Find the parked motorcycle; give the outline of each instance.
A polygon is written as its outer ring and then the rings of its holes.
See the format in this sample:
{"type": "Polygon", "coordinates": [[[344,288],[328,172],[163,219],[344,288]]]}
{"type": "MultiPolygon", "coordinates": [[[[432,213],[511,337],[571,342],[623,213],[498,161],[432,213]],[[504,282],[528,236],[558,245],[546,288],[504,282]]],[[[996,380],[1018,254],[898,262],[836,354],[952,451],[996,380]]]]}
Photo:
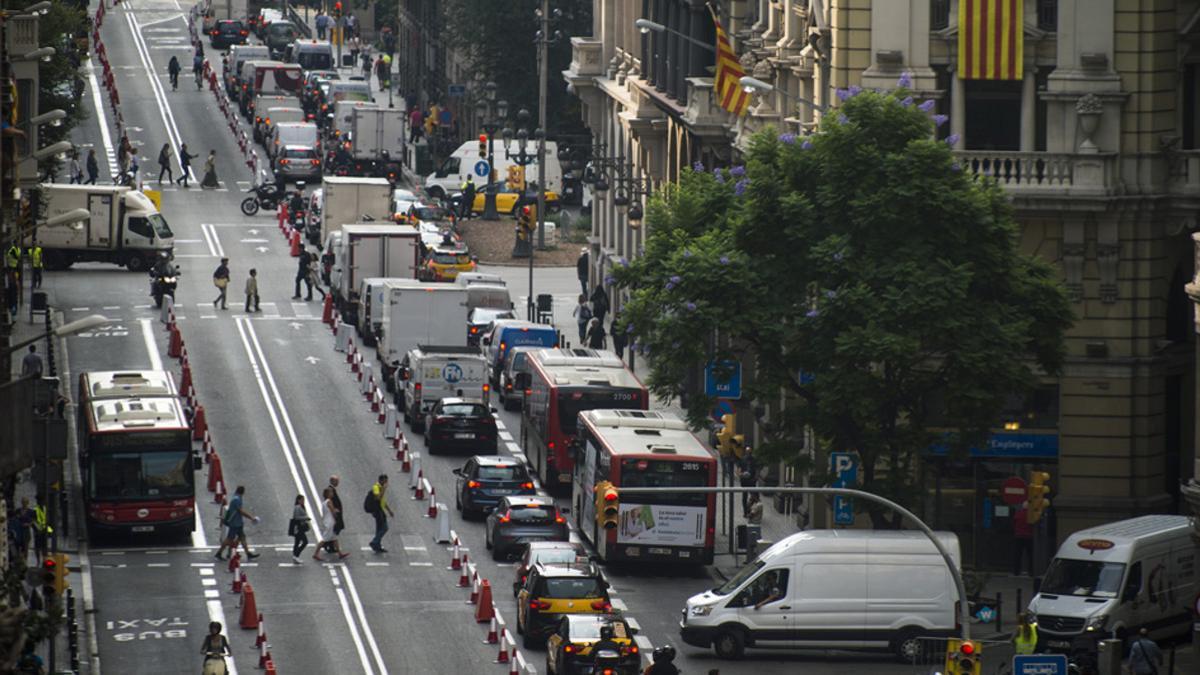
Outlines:
{"type": "Polygon", "coordinates": [[[269,183],[263,182],[250,188],[247,192],[253,194],[241,202],[241,211],[248,216],[253,216],[261,209],[271,211],[276,209],[281,201],[287,197],[286,189],[275,183],[269,183]]]}

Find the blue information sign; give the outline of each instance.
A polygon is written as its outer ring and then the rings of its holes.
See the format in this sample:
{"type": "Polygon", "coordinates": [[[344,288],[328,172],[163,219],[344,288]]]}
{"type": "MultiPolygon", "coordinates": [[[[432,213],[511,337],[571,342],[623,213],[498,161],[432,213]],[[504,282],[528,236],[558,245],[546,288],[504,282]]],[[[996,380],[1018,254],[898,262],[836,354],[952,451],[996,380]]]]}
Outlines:
{"type": "Polygon", "coordinates": [[[710,397],[730,399],[741,399],[741,367],[738,361],[722,361],[720,362],[710,362],[705,369],[705,394],[710,397]]]}
{"type": "MultiPolygon", "coordinates": [[[[845,452],[834,452],[829,454],[834,478],[833,486],[843,488],[857,486],[857,480],[858,459],[853,453],[845,452]]],[[[854,521],[854,512],[853,499],[849,497],[835,496],[833,501],[834,517],[835,524],[844,525],[852,525],[854,521]]]]}
{"type": "Polygon", "coordinates": [[[488,176],[490,172],[490,164],[485,160],[480,160],[474,164],[474,172],[477,176],[484,177],[488,176]]]}
{"type": "Polygon", "coordinates": [[[1013,655],[1013,675],[1066,675],[1068,667],[1067,654],[1030,654],[1028,655],[1013,655]]]}

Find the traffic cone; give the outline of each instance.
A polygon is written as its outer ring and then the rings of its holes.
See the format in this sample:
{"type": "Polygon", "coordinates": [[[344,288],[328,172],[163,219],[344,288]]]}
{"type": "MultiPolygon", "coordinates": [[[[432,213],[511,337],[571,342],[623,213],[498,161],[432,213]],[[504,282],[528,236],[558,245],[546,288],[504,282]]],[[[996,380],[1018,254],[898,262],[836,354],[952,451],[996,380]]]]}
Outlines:
{"type": "Polygon", "coordinates": [[[246,581],[245,572],[239,569],[234,575],[231,587],[231,593],[240,594],[246,581]]]}
{"type": "Polygon", "coordinates": [[[286,234],[287,230],[287,206],[285,202],[280,202],[277,207],[278,225],[281,232],[286,234]]]}
{"type": "Polygon", "coordinates": [[[192,385],[192,373],[189,365],[183,364],[181,371],[181,376],[179,390],[187,392],[192,385]]]}
{"type": "Polygon", "coordinates": [[[182,338],[177,326],[172,325],[169,330],[168,356],[172,358],[177,358],[181,356],[182,338]]]}
{"type": "Polygon", "coordinates": [[[242,629],[255,629],[258,625],[258,615],[254,593],[251,584],[245,582],[242,587],[240,620],[239,624],[242,629]]]}
{"type": "Polygon", "coordinates": [[[273,660],[268,659],[264,667],[265,671],[264,675],[277,675],[277,672],[275,664],[273,660]]]}
{"type": "Polygon", "coordinates": [[[229,560],[228,567],[228,572],[236,574],[240,566],[241,560],[241,556],[240,552],[235,551],[229,560]]]}
{"type": "Polygon", "coordinates": [[[206,463],[211,463],[211,456],[214,451],[210,433],[206,431],[204,435],[204,438],[202,446],[202,451],[204,455],[204,459],[206,463]]]}
{"type": "Polygon", "coordinates": [[[469,569],[465,566],[461,567],[460,575],[457,586],[460,588],[466,588],[471,585],[467,571],[469,569]]]}
{"type": "Polygon", "coordinates": [[[216,488],[214,498],[214,503],[219,504],[224,504],[226,494],[224,485],[222,481],[217,481],[216,488]]]}
{"type": "Polygon", "coordinates": [[[477,570],[468,565],[468,569],[471,571],[472,579],[471,592],[467,601],[468,604],[474,605],[478,603],[479,596],[480,582],[477,570]]]}
{"type": "Polygon", "coordinates": [[[295,230],[293,230],[290,237],[291,241],[291,257],[299,257],[301,252],[301,240],[299,232],[295,230]]]}
{"type": "Polygon", "coordinates": [[[500,630],[500,635],[498,640],[499,650],[495,663],[503,664],[508,662],[508,651],[507,644],[511,642],[511,636],[505,627],[500,630]]]}
{"type": "Polygon", "coordinates": [[[332,293],[327,293],[324,301],[322,313],[322,322],[328,325],[334,326],[335,334],[336,336],[336,327],[333,320],[333,302],[332,293]]]}
{"type": "Polygon", "coordinates": [[[477,622],[486,622],[493,618],[495,614],[492,602],[492,592],[489,580],[481,580],[479,600],[478,604],[476,605],[475,618],[477,622]]]}
{"type": "MultiPolygon", "coordinates": [[[[370,402],[371,400],[370,408],[372,413],[380,413],[380,397],[381,399],[380,390],[372,382],[372,389],[370,395],[370,402]]],[[[383,419],[379,419],[379,423],[382,423],[383,419]]]]}
{"type": "Polygon", "coordinates": [[[508,675],[520,675],[520,669],[518,657],[518,651],[515,645],[512,645],[511,650],[511,654],[509,662],[509,670],[508,675]]]}
{"type": "Polygon", "coordinates": [[[462,570],[461,549],[459,544],[456,540],[452,547],[452,556],[450,566],[446,569],[451,570],[462,570]]]}
{"type": "Polygon", "coordinates": [[[425,492],[424,487],[426,481],[420,476],[417,484],[416,491],[413,497],[414,500],[424,500],[425,496],[425,492]]]}
{"type": "Polygon", "coordinates": [[[193,440],[202,440],[207,429],[206,417],[204,407],[196,404],[193,419],[193,440]]]}
{"type": "Polygon", "coordinates": [[[427,512],[426,516],[429,518],[437,518],[438,506],[436,500],[436,489],[431,484],[429,492],[427,512]]]}
{"type": "Polygon", "coordinates": [[[209,492],[217,492],[217,485],[223,481],[223,474],[220,457],[214,453],[211,459],[209,466],[207,485],[209,492]]]}
{"type": "Polygon", "coordinates": [[[258,634],[256,638],[255,647],[261,647],[267,640],[267,635],[265,629],[265,622],[261,613],[259,615],[259,621],[258,634]]]}
{"type": "Polygon", "coordinates": [[[401,429],[399,419],[395,423],[394,434],[392,438],[392,446],[395,451],[396,449],[396,460],[403,462],[406,458],[402,445],[403,433],[401,429]]]}
{"type": "Polygon", "coordinates": [[[268,644],[264,642],[258,648],[260,652],[259,664],[258,667],[264,670],[267,663],[272,660],[268,647],[268,644]]]}
{"type": "Polygon", "coordinates": [[[488,632],[483,644],[497,644],[498,640],[498,618],[494,615],[490,622],[488,632]]]}

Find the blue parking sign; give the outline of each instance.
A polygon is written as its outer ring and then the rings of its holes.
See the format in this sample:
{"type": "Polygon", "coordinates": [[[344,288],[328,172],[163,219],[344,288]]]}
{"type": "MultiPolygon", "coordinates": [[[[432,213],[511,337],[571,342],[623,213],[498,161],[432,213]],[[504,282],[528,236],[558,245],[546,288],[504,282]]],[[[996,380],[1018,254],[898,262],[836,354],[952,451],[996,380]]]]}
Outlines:
{"type": "MultiPolygon", "coordinates": [[[[831,472],[834,477],[833,486],[844,488],[857,486],[858,457],[853,453],[849,452],[830,452],[831,472]]],[[[854,506],[852,498],[838,495],[833,498],[834,522],[839,525],[852,525],[854,521],[854,506]]]]}
{"type": "Polygon", "coordinates": [[[1028,655],[1013,655],[1013,675],[1066,675],[1068,666],[1067,654],[1030,654],[1028,655]]]}

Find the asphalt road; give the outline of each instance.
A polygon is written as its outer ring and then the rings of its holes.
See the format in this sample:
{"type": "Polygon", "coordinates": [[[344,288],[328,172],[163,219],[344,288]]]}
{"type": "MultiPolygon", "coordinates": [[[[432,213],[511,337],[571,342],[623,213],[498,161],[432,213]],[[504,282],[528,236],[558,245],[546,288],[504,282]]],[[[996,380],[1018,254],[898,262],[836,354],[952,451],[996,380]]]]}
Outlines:
{"type": "MultiPolygon", "coordinates": [[[[171,54],[191,62],[185,13],[174,0],[129,0],[110,12],[101,30],[121,95],[123,118],[141,152],[143,172],[156,178],[155,159],[163,142],[185,142],[196,155],[216,150],[219,190],[163,188],[163,211],[177,237],[176,256],[182,270],[176,308],[198,391],[229,486],[246,486],[246,508],[262,520],[246,529],[252,545],[264,555],[244,567],[265,620],[271,653],[280,673],[503,673],[472,615],[445,546],[434,543],[435,521],[425,517],[425,503],[411,500],[408,480],[361,395],[320,316],[321,303],[292,300],[295,263],[271,213],[246,219],[237,208],[251,177],[210,91],[197,91],[184,76],[179,91],[171,91],[165,68],[171,54]],[[330,474],[340,474],[348,527],[341,545],[353,554],[344,564],[316,563],[305,553],[303,565],[292,564],[287,524],[297,494],[313,509],[330,474]],[[379,556],[366,549],[373,527],[360,505],[363,495],[381,472],[391,476],[394,519],[384,543],[390,552],[379,556]],[[220,256],[231,258],[229,310],[214,309],[210,276],[220,256]],[[239,293],[250,267],[258,270],[263,313],[246,316],[239,293]]],[[[235,669],[253,671],[259,662],[253,632],[238,628],[238,598],[230,592],[231,577],[214,558],[217,510],[198,472],[200,527],[186,543],[133,538],[94,542],[89,557],[101,667],[109,673],[194,673],[200,666],[200,642],[209,619],[223,622],[233,647],[235,669]]],[[[687,596],[714,585],[708,569],[643,569],[608,565],[616,604],[640,624],[642,648],[671,642],[681,650],[677,664],[687,673],[776,673],[915,672],[881,653],[753,651],[743,663],[720,662],[709,652],[678,643],[678,612],[687,596]]],[[[178,363],[166,356],[166,333],[150,303],[147,277],[110,265],[88,264],[46,274],[45,287],[68,320],[99,312],[116,320],[104,328],[68,339],[71,372],[167,366],[178,374],[178,363]]],[[[485,553],[482,522],[463,522],[453,513],[453,525],[480,571],[496,587],[496,605],[513,630],[517,608],[510,592],[513,565],[493,562],[485,553]]],[[[427,457],[419,436],[409,438],[441,500],[453,507],[453,471],[466,457],[427,457]]],[[[536,270],[537,291],[555,294],[557,311],[569,313],[577,286],[573,269],[536,270]]],[[[96,147],[103,167],[116,159],[99,132],[100,124],[113,122],[110,108],[76,132],[80,145],[96,147]]],[[[529,281],[525,268],[495,268],[507,278],[520,307],[529,281]]],[[[501,412],[497,416],[510,438],[519,436],[519,413],[501,412]]],[[[530,651],[528,661],[544,673],[544,654],[530,651]]]]}

